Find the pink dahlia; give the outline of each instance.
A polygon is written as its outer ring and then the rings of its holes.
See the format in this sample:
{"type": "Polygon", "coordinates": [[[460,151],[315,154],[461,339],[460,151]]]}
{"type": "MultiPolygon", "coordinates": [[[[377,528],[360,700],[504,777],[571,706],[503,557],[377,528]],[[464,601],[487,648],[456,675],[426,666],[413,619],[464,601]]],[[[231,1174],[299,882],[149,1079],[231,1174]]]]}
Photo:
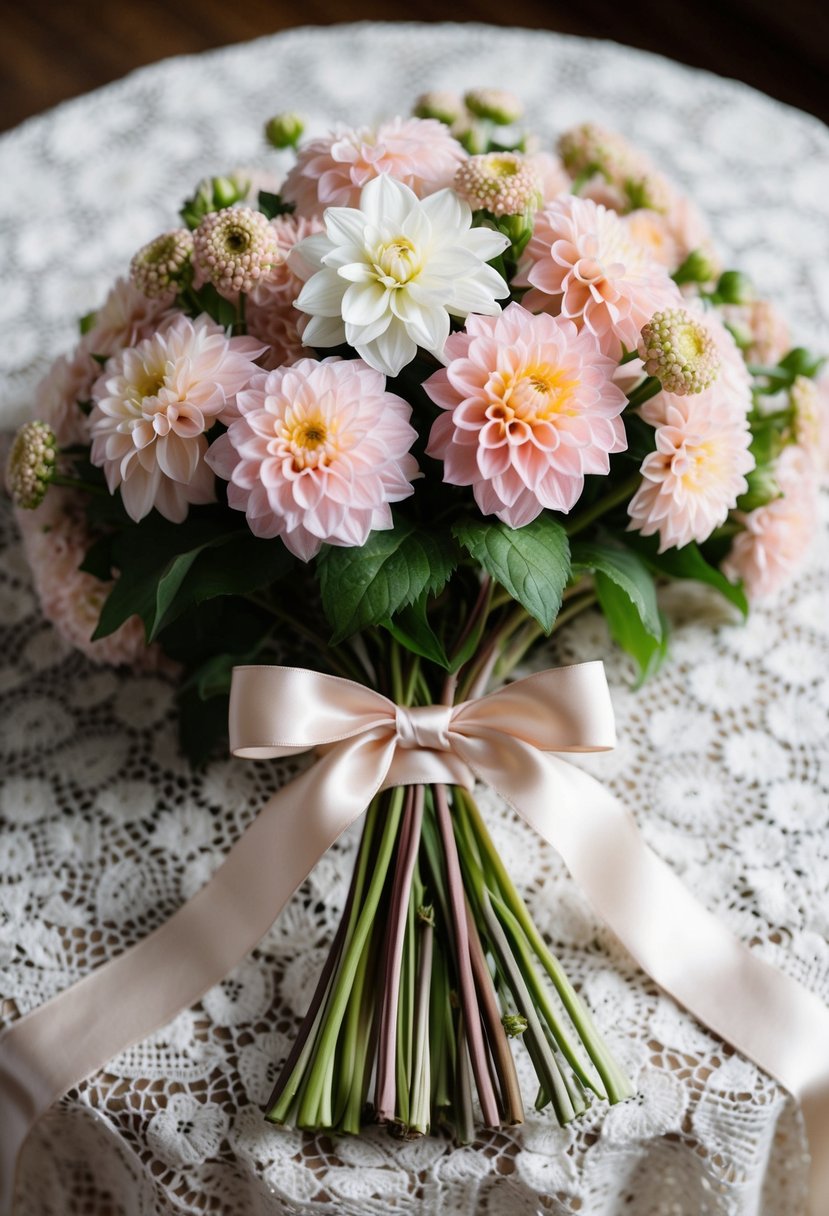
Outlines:
{"type": "Polygon", "coordinates": [[[147,647],[143,624],[137,616],[130,617],[113,635],[95,641],[91,640],[103,605],[113,585],[82,572],[79,568],[93,539],[86,526],[83,494],[53,487],[40,507],[32,511],[18,510],[17,517],[26,556],[43,613],[66,641],[96,663],[114,666],[127,665],[139,670],[154,670],[171,666],[157,646],[147,647]]]}
{"type": "Polygon", "coordinates": [[[126,348],[135,346],[180,313],[172,308],[174,289],[167,295],[151,299],[127,279],[119,279],[112,287],[102,307],[95,313],[91,328],[83,337],[81,345],[83,351],[89,355],[108,358],[126,348]]]}
{"type": "Polygon", "coordinates": [[[744,357],[747,362],[773,366],[791,349],[792,343],[788,323],[772,302],[764,299],[756,299],[743,304],[727,305],[722,308],[723,317],[737,336],[744,351],[744,357]]]}
{"type": "Polygon", "coordinates": [[[313,140],[300,147],[296,163],[286,177],[282,192],[285,198],[296,203],[299,215],[321,217],[327,206],[358,207],[362,187],[371,179],[385,173],[407,185],[421,198],[450,185],[457,169],[467,155],[444,124],[435,119],[403,118],[398,117],[372,130],[365,127],[354,130],[340,125],[328,136],[313,140]]]}
{"type": "Polygon", "coordinates": [[[138,521],[154,507],[172,522],[182,522],[190,504],[211,502],[215,494],[212,473],[203,460],[208,446],[205,434],[218,418],[225,422],[234,416],[235,396],[259,369],[251,360],[263,352],[262,344],[249,337],[228,338],[224,330],[205,315],[193,321],[181,314],[164,329],[111,359],[93,390],[94,405],[90,419],[92,439],[91,462],[104,469],[111,494],[120,486],[123,503],[131,518],[138,521]]]}
{"type": "MultiPolygon", "coordinates": [[[[685,300],[683,309],[701,325],[712,342],[718,366],[715,379],[699,396],[708,402],[712,413],[741,430],[746,427],[746,418],[752,407],[752,384],[744,359],[733,337],[716,311],[704,308],[692,300],[685,300]]],[[[666,422],[669,408],[676,400],[675,395],[663,391],[642,406],[641,414],[651,425],[658,426],[666,422]]]]}
{"type": "Polygon", "coordinates": [[[749,449],[751,436],[745,416],[741,420],[724,408],[717,390],[719,378],[710,388],[694,395],[678,396],[662,392],[654,409],[643,408],[642,413],[646,420],[656,423],[656,450],[646,456],[641,466],[642,482],[629,505],[630,528],[645,535],[660,534],[660,552],[672,547],[680,548],[692,541],[702,542],[724,521],[740,495],[747,490],[746,474],[754,467],[754,458],[749,449]]]}
{"type": "Polygon", "coordinates": [[[444,351],[449,364],[424,382],[424,390],[444,412],[434,423],[426,452],[444,462],[444,481],[456,485],[471,485],[481,512],[494,515],[515,529],[529,523],[546,507],[568,513],[582,493],[585,474],[608,474],[610,454],[626,449],[626,436],[620,416],[627,398],[612,381],[616,363],[602,353],[594,335],[562,317],[534,315],[514,302],[496,317],[472,315],[466,321],[466,331],[450,335],[444,351]]]}
{"type": "Polygon", "coordinates": [[[229,506],[245,511],[252,533],[261,537],[281,536],[288,549],[306,562],[317,553],[323,542],[346,547],[363,545],[372,530],[393,527],[389,504],[412,494],[411,480],[419,471],[409,451],[417,434],[409,423],[411,408],[404,400],[386,391],[384,375],[361,361],[331,358],[319,362],[309,358],[255,377],[237,399],[240,416],[210,448],[207,464],[228,482],[229,506]]]}
{"type": "Polygon", "coordinates": [[[814,463],[807,451],[793,444],[785,449],[776,463],[775,472],[782,496],[749,513],[736,515],[745,528],[737,536],[722,566],[723,571],[730,580],[743,582],[746,593],[751,600],[767,598],[777,592],[794,573],[805,555],[815,535],[815,523],[819,508],[819,492],[814,463]]]}
{"type": "Polygon", "coordinates": [[[89,443],[89,425],[87,416],[79,405],[91,399],[92,387],[100,374],[100,368],[82,342],[70,356],[59,356],[36,389],[32,412],[33,416],[43,421],[53,430],[59,446],[89,443]]]}
{"type": "Polygon", "coordinates": [[[682,304],[682,297],[664,267],[651,257],[639,243],[631,239],[621,218],[604,206],[576,196],[566,196],[552,202],[538,214],[534,230],[514,283],[530,287],[522,302],[531,311],[541,310],[568,318],[595,335],[604,354],[619,358],[622,343],[629,350],[637,346],[640,329],[657,309],[682,304]]]}
{"type": "Polygon", "coordinates": [[[305,283],[290,266],[288,258],[295,245],[306,238],[323,230],[323,225],[319,220],[292,216],[280,216],[270,222],[279,252],[279,260],[266,279],[259,282],[248,297],[246,308],[246,321],[249,334],[267,344],[270,348],[259,362],[262,367],[269,369],[296,362],[299,358],[308,357],[308,349],[303,345],[301,331],[308,320],[307,316],[296,309],[293,303],[305,283]]]}

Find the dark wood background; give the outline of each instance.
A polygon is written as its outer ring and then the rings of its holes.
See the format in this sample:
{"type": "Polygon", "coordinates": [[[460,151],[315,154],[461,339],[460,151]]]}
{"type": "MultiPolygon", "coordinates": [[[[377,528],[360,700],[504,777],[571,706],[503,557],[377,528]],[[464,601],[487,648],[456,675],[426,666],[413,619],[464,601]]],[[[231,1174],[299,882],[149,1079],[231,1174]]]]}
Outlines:
{"type": "Polygon", "coordinates": [[[30,115],[124,75],[133,68],[177,54],[197,52],[300,25],[359,20],[475,20],[613,39],[745,81],[770,95],[829,120],[829,5],[823,0],[512,0],[508,3],[491,0],[411,0],[397,6],[385,0],[306,0],[291,5],[285,0],[0,0],[0,129],[11,127],[30,115]]]}

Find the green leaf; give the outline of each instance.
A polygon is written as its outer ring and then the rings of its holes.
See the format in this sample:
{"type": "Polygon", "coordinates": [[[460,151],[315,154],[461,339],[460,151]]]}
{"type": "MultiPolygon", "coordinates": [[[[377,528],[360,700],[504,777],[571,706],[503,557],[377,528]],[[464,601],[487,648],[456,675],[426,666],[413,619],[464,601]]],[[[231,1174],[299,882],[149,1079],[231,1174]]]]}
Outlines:
{"type": "Polygon", "coordinates": [[[258,195],[258,208],[268,219],[287,214],[292,214],[295,210],[295,203],[283,201],[279,194],[261,190],[258,195]]]}
{"type": "Polygon", "coordinates": [[[512,529],[503,523],[490,520],[467,518],[456,523],[452,531],[459,542],[490,576],[502,585],[549,634],[561,605],[562,594],[570,575],[570,560],[568,539],[562,526],[545,513],[520,529],[512,529]]]}
{"type": "Polygon", "coordinates": [[[153,628],[153,636],[192,607],[217,596],[247,595],[269,586],[287,573],[294,566],[294,560],[279,539],[263,540],[247,532],[236,532],[216,538],[216,543],[183,555],[176,561],[183,563],[173,571],[168,569],[159,584],[157,600],[158,615],[153,628]],[[182,572],[171,598],[167,593],[173,588],[172,575],[178,577],[182,572]],[[184,561],[192,557],[189,567],[184,570],[184,561]]]}
{"type": "Polygon", "coordinates": [[[111,565],[121,572],[103,607],[94,638],[107,637],[132,615],[138,615],[143,620],[148,639],[155,635],[166,610],[174,597],[197,554],[204,548],[218,543],[223,537],[216,532],[221,523],[213,516],[193,516],[181,524],[172,524],[154,513],[138,524],[132,524],[112,538],[111,565]]]}
{"type": "Polygon", "coordinates": [[[657,537],[643,537],[636,533],[626,533],[625,543],[639,553],[653,571],[675,579],[687,579],[702,582],[715,588],[747,618],[749,610],[748,602],[742,587],[732,583],[715,567],[706,560],[696,543],[692,542],[679,549],[670,549],[659,555],[657,537]]]}
{"type": "Polygon", "coordinates": [[[635,660],[639,671],[638,687],[659,669],[667,653],[668,625],[666,618],[660,613],[660,631],[657,637],[645,628],[638,610],[628,593],[614,579],[598,571],[595,575],[596,592],[601,609],[607,621],[611,636],[616,643],[635,660]]]}
{"type": "Polygon", "coordinates": [[[635,553],[612,542],[575,542],[572,547],[572,564],[574,573],[585,572],[599,572],[611,580],[627,594],[637,611],[643,626],[648,633],[657,640],[661,637],[661,625],[653,577],[645,564],[635,553]]]}
{"type": "Polygon", "coordinates": [[[449,670],[450,665],[444,646],[428,621],[427,608],[428,594],[424,593],[412,604],[403,608],[391,619],[382,622],[384,628],[388,630],[397,641],[411,652],[449,670]]]}
{"type": "Polygon", "coordinates": [[[426,592],[437,594],[448,580],[457,562],[457,554],[450,540],[442,534],[428,532],[403,519],[398,519],[393,530],[373,532],[364,546],[357,548],[324,547],[317,562],[323,606],[333,630],[332,644],[337,644],[359,630],[386,622],[426,592]]]}

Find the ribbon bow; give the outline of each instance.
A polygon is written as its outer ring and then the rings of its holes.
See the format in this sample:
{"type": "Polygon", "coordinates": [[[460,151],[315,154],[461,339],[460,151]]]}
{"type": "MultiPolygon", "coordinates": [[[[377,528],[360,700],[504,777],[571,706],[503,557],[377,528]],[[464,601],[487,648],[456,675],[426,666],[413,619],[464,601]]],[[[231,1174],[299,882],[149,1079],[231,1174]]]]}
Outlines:
{"type": "Polygon", "coordinates": [[[286,757],[317,748],[319,760],[269,799],[208,883],[155,932],[12,1025],[0,1040],[0,1216],[11,1213],[15,1163],[33,1122],[67,1089],[103,1067],[110,1058],[166,1024],[226,976],[258,942],[318,860],[383,787],[420,783],[471,785],[476,777],[494,788],[539,835],[555,847],[595,909],[649,975],[706,1025],[781,1082],[801,1102],[812,1154],[811,1211],[816,1216],[829,1209],[829,1011],[818,997],[750,952],[701,905],[646,845],[628,812],[598,781],[552,753],[608,750],[615,744],[612,708],[601,662],[539,672],[471,703],[408,709],[357,683],[302,669],[254,666],[235,669],[230,704],[231,747],[235,755],[251,758],[286,757]]]}

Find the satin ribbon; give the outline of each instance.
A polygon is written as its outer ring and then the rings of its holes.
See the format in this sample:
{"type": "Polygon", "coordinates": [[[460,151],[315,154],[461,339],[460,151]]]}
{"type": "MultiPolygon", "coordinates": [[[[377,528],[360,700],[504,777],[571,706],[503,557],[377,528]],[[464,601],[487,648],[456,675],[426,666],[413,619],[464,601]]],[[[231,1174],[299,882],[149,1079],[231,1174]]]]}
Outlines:
{"type": "Polygon", "coordinates": [[[413,783],[472,784],[475,777],[495,789],[542,838],[554,846],[594,907],[642,967],[664,989],[718,1035],[773,1076],[801,1102],[811,1153],[811,1214],[825,1216],[829,1209],[829,1011],[815,995],[753,954],[709,913],[647,847],[627,810],[591,776],[551,753],[607,750],[614,745],[613,713],[601,663],[588,663],[538,673],[478,700],[451,707],[402,708],[363,685],[301,669],[253,666],[235,669],[230,706],[231,747],[235,755],[253,758],[283,757],[318,749],[319,760],[267,802],[208,883],[156,932],[13,1024],[0,1041],[0,1215],[11,1213],[16,1160],[30,1128],[55,1100],[118,1053],[168,1023],[223,978],[254,947],[318,860],[383,787],[413,783]]]}

